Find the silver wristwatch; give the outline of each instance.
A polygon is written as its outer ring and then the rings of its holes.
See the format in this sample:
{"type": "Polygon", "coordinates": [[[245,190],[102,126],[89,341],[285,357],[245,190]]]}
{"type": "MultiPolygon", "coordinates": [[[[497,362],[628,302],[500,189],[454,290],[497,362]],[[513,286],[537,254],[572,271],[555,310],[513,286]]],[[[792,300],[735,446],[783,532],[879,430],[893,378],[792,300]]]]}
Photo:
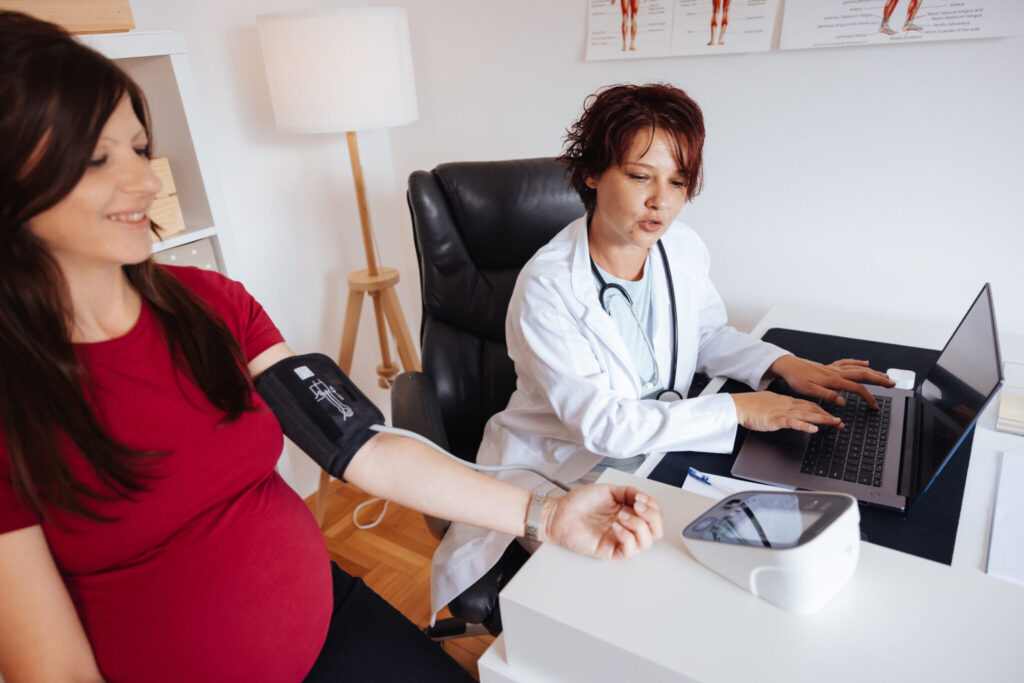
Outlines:
{"type": "Polygon", "coordinates": [[[547,497],[547,492],[541,492],[533,491],[525,520],[525,538],[529,540],[539,541],[540,529],[544,502],[547,497]]]}

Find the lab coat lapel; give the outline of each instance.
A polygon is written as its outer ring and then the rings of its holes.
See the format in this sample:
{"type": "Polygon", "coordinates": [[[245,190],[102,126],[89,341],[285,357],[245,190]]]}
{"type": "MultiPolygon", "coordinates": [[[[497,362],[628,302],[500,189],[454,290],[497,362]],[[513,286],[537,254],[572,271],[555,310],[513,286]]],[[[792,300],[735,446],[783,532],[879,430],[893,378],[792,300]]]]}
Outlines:
{"type": "Polygon", "coordinates": [[[590,260],[586,226],[586,216],[575,222],[572,227],[574,248],[570,265],[573,294],[585,308],[582,319],[589,329],[607,346],[610,353],[624,368],[633,379],[637,396],[640,395],[641,380],[616,324],[600,304],[597,285],[590,267],[590,260]]]}

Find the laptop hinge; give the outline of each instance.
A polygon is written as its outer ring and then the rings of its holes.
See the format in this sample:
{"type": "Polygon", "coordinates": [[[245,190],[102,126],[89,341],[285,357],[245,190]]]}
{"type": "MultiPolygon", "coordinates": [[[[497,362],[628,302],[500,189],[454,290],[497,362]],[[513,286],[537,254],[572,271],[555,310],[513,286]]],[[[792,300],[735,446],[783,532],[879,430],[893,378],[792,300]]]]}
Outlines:
{"type": "Polygon", "coordinates": [[[918,437],[919,418],[918,414],[918,404],[915,396],[907,396],[905,402],[903,433],[903,443],[901,456],[900,475],[898,487],[898,493],[908,499],[908,508],[913,488],[912,483],[916,481],[918,460],[915,456],[918,437]]]}

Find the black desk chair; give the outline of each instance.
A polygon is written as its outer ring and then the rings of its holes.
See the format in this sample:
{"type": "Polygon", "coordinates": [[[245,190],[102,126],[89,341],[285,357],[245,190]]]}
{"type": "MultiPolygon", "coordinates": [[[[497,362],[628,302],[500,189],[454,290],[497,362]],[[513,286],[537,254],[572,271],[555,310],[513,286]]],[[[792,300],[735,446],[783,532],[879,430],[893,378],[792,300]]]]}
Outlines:
{"type": "MultiPolygon", "coordinates": [[[[504,161],[451,163],[410,174],[408,196],[419,266],[423,306],[421,332],[422,372],[405,372],[397,378],[391,393],[393,425],[420,433],[465,460],[474,462],[486,421],[505,407],[517,383],[513,364],[508,357],[505,336],[505,316],[518,273],[535,252],[567,224],[585,213],[581,200],[569,184],[563,167],[551,158],[504,161]]],[[[448,605],[456,619],[442,621],[426,631],[437,639],[465,634],[465,624],[483,624],[493,636],[502,631],[496,595],[529,556],[517,542],[512,544],[495,568],[448,605]]],[[[428,518],[428,527],[440,539],[449,522],[428,518]]]]}

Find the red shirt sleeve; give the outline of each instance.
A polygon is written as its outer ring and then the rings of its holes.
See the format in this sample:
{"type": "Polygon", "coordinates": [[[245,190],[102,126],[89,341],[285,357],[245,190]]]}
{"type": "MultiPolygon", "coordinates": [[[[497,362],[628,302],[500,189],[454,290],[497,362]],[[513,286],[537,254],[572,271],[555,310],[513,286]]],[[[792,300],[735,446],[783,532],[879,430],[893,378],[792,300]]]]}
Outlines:
{"type": "Polygon", "coordinates": [[[263,308],[242,284],[213,271],[192,267],[162,266],[214,308],[222,317],[241,346],[248,362],[273,345],[285,340],[263,308]]]}

